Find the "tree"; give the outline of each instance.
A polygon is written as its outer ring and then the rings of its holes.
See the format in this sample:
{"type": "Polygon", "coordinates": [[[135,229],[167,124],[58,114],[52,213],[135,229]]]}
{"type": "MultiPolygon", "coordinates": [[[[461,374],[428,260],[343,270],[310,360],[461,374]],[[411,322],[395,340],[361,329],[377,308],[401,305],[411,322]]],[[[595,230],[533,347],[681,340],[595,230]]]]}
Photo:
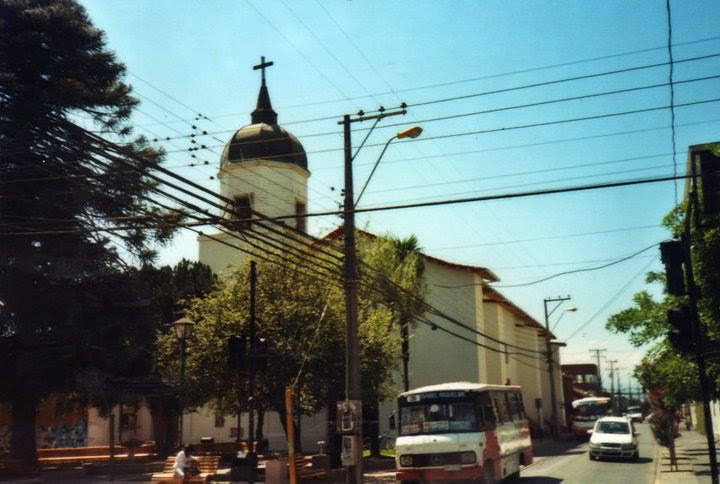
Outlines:
{"type": "MultiPolygon", "coordinates": [[[[660,444],[670,449],[672,465],[676,465],[674,441],[677,431],[676,425],[681,405],[686,402],[701,399],[697,366],[694,357],[679,351],[668,340],[670,326],[668,322],[668,310],[686,302],[687,296],[675,296],[668,293],[665,273],[650,272],[646,277],[647,283],[661,283],[666,287],[662,301],[656,301],[648,291],[642,291],[633,297],[635,305],[610,317],[606,325],[609,331],[629,334],[629,341],[636,347],[655,343],[635,370],[635,376],[648,391],[648,400],[651,406],[652,415],[650,420],[655,437],[660,444]]],[[[690,234],[692,242],[691,258],[702,297],[699,303],[700,323],[707,339],[706,349],[718,343],[720,335],[718,322],[720,294],[718,274],[720,254],[720,238],[717,216],[702,217],[698,216],[696,220],[693,216],[690,234]]],[[[685,230],[687,200],[667,214],[663,222],[675,239],[679,239],[685,230]]],[[[710,377],[716,382],[713,393],[717,397],[720,368],[716,363],[708,365],[710,377]]]]}
{"type": "Polygon", "coordinates": [[[654,436],[659,444],[668,448],[670,452],[671,466],[676,466],[675,438],[679,433],[678,428],[680,411],[682,404],[690,400],[696,399],[699,394],[697,374],[697,368],[693,362],[675,352],[666,345],[662,345],[647,355],[635,369],[634,376],[643,387],[649,390],[647,397],[651,410],[651,415],[649,419],[654,436]]]}
{"type": "MultiPolygon", "coordinates": [[[[302,267],[258,262],[256,296],[257,336],[267,342],[267,368],[257,374],[254,401],[261,417],[268,411],[277,411],[286,430],[284,390],[292,385],[299,396],[301,414],[311,415],[342,397],[344,385],[344,308],[342,291],[338,285],[306,272],[302,267]]],[[[230,337],[249,336],[250,281],[248,267],[241,267],[231,272],[225,282],[204,297],[193,299],[185,314],[197,324],[188,344],[186,367],[186,399],[190,407],[208,403],[218,411],[227,414],[237,414],[250,410],[247,368],[240,372],[228,365],[228,351],[230,337]]],[[[370,381],[389,379],[394,368],[393,359],[397,346],[387,333],[390,317],[388,311],[380,307],[369,310],[369,302],[361,301],[361,369],[363,388],[372,387],[382,392],[384,385],[368,385],[370,381]]],[[[169,334],[160,334],[158,342],[157,365],[169,385],[177,385],[178,371],[177,344],[169,334]]],[[[262,426],[258,425],[255,440],[262,441],[262,426]]],[[[372,398],[385,397],[374,392],[372,398]]]]}
{"type": "MultiPolygon", "coordinates": [[[[397,329],[400,340],[402,368],[402,383],[404,391],[410,390],[409,368],[410,352],[410,327],[415,324],[415,319],[424,313],[426,308],[424,297],[427,291],[424,275],[424,261],[417,238],[413,235],[403,239],[396,238],[389,235],[377,237],[367,235],[360,238],[359,249],[360,258],[365,265],[363,273],[363,287],[368,297],[374,298],[390,310],[392,317],[392,325],[388,330],[397,329]]],[[[366,427],[364,433],[370,441],[370,448],[372,456],[379,456],[379,404],[381,400],[365,400],[364,408],[366,427]]]]}
{"type": "Polygon", "coordinates": [[[131,88],[122,82],[125,68],[106,47],[103,33],[92,25],[84,9],[73,0],[9,0],[0,3],[0,221],[0,298],[6,307],[0,316],[0,364],[3,369],[0,399],[10,404],[12,419],[12,456],[35,462],[35,408],[47,394],[77,389],[76,374],[94,368],[132,374],[132,358],[117,359],[115,352],[128,347],[133,338],[126,333],[144,321],[136,312],[147,314],[125,272],[129,265],[121,254],[141,262],[153,261],[152,242],[166,243],[172,235],[177,219],[150,205],[146,197],[153,187],[148,173],[163,157],[141,138],[132,139],[128,120],[137,100],[130,95],[131,88]],[[123,144],[111,153],[102,141],[70,122],[80,120],[123,144]]]}

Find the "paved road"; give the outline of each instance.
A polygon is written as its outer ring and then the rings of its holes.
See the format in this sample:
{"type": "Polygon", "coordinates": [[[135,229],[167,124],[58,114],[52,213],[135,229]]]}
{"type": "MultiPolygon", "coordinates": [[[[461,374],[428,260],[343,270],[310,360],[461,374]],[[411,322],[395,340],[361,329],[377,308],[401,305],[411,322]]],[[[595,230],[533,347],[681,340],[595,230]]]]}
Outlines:
{"type": "MultiPolygon", "coordinates": [[[[670,470],[667,449],[659,449],[652,436],[649,425],[645,423],[637,426],[640,433],[640,459],[637,463],[617,461],[589,461],[587,454],[588,444],[565,439],[540,441],[535,441],[536,463],[522,471],[519,481],[524,484],[534,483],[541,484],[584,484],[600,482],[624,484],[710,484],[706,438],[695,432],[683,432],[683,436],[678,440],[678,448],[680,467],[676,470],[670,470]]],[[[80,471],[49,472],[38,478],[30,479],[0,479],[1,484],[12,482],[16,484],[40,484],[56,482],[60,484],[109,484],[148,482],[151,475],[119,475],[114,482],[110,483],[106,476],[93,477],[83,475],[80,471]]],[[[367,484],[395,484],[394,469],[378,470],[367,470],[363,482],[367,484]]]]}
{"type": "Polygon", "coordinates": [[[588,444],[584,442],[555,455],[550,455],[538,458],[536,463],[521,472],[521,478],[519,482],[526,484],[534,483],[541,484],[584,484],[596,482],[611,482],[615,484],[651,484],[655,483],[657,446],[654,440],[648,424],[638,424],[637,429],[640,433],[639,439],[640,459],[636,462],[601,460],[603,461],[591,461],[588,457],[588,444]]]}

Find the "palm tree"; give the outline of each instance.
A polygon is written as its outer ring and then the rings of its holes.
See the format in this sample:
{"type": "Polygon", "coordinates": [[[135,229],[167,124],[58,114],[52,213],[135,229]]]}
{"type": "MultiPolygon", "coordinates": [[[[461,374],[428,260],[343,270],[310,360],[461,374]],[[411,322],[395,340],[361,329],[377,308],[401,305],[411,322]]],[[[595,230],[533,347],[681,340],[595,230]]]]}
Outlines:
{"type": "Polygon", "coordinates": [[[409,292],[401,295],[402,302],[398,305],[397,319],[399,324],[401,340],[401,350],[403,373],[403,387],[404,391],[410,390],[409,375],[410,346],[409,338],[409,329],[416,317],[424,312],[422,301],[424,290],[424,260],[420,253],[419,243],[414,234],[404,239],[392,239],[398,263],[397,269],[403,276],[398,283],[409,292]]]}

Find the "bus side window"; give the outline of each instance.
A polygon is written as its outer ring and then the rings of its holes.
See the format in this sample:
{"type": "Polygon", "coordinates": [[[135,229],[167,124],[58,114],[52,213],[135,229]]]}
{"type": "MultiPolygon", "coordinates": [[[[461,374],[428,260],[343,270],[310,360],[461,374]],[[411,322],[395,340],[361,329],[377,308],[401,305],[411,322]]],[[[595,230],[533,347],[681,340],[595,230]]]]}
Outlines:
{"type": "Polygon", "coordinates": [[[523,400],[522,393],[519,392],[515,394],[518,404],[520,416],[521,419],[526,419],[525,409],[523,400]]]}
{"type": "Polygon", "coordinates": [[[518,392],[507,392],[505,395],[506,398],[510,416],[511,419],[515,421],[524,419],[524,411],[521,394],[518,392]]]}
{"type": "Polygon", "coordinates": [[[483,430],[493,430],[496,426],[496,418],[492,403],[489,394],[485,392],[478,394],[477,401],[477,407],[479,410],[481,422],[479,427],[483,430]]]}
{"type": "Polygon", "coordinates": [[[482,406],[483,418],[484,430],[495,430],[496,424],[495,413],[491,404],[486,405],[482,406]]]}
{"type": "Polygon", "coordinates": [[[505,423],[510,421],[506,398],[503,394],[498,392],[499,393],[494,394],[492,399],[497,412],[499,423],[505,423]]]}

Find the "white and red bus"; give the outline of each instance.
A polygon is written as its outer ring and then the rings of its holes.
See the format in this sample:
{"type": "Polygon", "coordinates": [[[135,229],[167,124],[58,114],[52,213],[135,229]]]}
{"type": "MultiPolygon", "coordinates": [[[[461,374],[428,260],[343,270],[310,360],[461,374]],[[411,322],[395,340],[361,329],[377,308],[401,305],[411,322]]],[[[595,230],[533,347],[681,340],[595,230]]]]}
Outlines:
{"type": "Polygon", "coordinates": [[[601,417],[607,415],[611,407],[611,399],[606,397],[588,397],[576,400],[571,402],[572,411],[571,415],[572,427],[574,434],[578,437],[584,437],[588,436],[588,430],[592,429],[596,421],[601,417]]]}
{"type": "Polygon", "coordinates": [[[492,482],[511,476],[519,475],[521,465],[532,464],[533,456],[529,427],[525,414],[522,396],[520,387],[463,382],[457,382],[423,387],[400,394],[398,399],[399,415],[399,434],[396,440],[396,478],[403,483],[476,479],[484,477],[486,482],[492,482]]]}

